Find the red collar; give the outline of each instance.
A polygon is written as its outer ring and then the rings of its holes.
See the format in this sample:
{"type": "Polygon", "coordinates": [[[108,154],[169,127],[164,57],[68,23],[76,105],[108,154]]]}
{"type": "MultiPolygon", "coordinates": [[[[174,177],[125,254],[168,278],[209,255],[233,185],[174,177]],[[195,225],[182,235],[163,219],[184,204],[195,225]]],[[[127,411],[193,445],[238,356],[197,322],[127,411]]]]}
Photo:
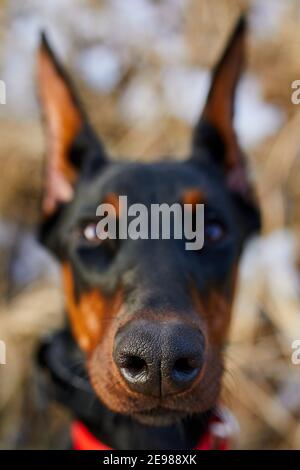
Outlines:
{"type": "MultiPolygon", "coordinates": [[[[194,450],[228,450],[230,446],[230,439],[237,431],[238,425],[235,419],[228,410],[224,408],[220,408],[216,414],[211,420],[207,431],[201,438],[194,450]]],[[[74,421],[71,428],[72,446],[74,450],[113,450],[97,439],[86,427],[81,421],[74,421]]]]}

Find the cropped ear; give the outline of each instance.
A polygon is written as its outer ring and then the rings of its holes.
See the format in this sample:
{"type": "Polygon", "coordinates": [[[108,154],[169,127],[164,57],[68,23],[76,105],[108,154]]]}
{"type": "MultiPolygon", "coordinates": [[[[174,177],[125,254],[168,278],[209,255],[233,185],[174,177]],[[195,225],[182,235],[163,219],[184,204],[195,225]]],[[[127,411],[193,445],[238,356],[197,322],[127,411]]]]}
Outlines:
{"type": "Polygon", "coordinates": [[[195,159],[201,155],[201,150],[207,150],[212,156],[226,175],[229,186],[233,191],[246,194],[249,190],[243,156],[241,151],[233,125],[235,91],[244,65],[245,55],[246,19],[242,16],[238,21],[222,56],[215,68],[212,77],[212,81],[206,104],[201,117],[195,129],[193,137],[193,153],[195,159]]]}
{"type": "Polygon", "coordinates": [[[46,171],[42,207],[44,216],[48,217],[54,214],[60,205],[68,202],[72,199],[75,185],[81,175],[86,174],[94,168],[103,164],[106,158],[101,144],[91,128],[85,113],[79,101],[72,83],[55,56],[44,34],[42,34],[40,46],[38,52],[37,73],[39,97],[43,113],[46,136],[46,171]]]}

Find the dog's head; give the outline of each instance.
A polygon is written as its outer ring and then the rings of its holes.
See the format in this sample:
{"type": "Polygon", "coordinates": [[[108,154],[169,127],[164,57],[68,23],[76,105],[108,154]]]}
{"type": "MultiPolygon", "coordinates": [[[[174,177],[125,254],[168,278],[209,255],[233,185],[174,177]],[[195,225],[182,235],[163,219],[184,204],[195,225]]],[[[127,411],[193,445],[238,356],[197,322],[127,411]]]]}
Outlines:
{"type": "Polygon", "coordinates": [[[144,422],[162,424],[192,413],[200,413],[212,408],[218,399],[222,369],[222,352],[230,320],[238,260],[243,243],[251,233],[259,228],[259,214],[247,176],[244,162],[233,127],[234,94],[244,63],[245,22],[242,18],[238,23],[225,51],[214,72],[211,87],[202,116],[194,132],[191,153],[184,162],[168,161],[150,164],[119,162],[108,158],[102,144],[95,134],[67,76],[57,61],[44,37],[38,55],[38,83],[47,136],[47,155],[43,211],[42,240],[57,256],[62,264],[68,314],[73,333],[81,349],[85,352],[90,380],[98,397],[111,410],[132,416],[144,422]],[[205,204],[204,245],[201,250],[187,251],[184,239],[98,239],[96,210],[101,202],[113,205],[117,227],[124,209],[118,197],[126,195],[129,204],[142,203],[150,209],[151,204],[188,204],[192,213],[197,202],[205,204]]]}

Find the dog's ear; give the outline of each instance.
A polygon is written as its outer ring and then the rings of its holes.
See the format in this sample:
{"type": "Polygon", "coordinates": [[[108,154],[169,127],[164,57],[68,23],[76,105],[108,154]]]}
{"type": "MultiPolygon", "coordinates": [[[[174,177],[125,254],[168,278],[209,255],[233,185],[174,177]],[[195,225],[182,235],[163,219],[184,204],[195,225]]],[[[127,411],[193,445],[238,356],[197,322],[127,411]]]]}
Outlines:
{"type": "Polygon", "coordinates": [[[75,185],[79,177],[92,172],[107,160],[101,143],[92,130],[85,113],[79,101],[71,81],[52,51],[44,34],[42,34],[40,47],[38,51],[37,74],[39,96],[42,108],[46,132],[46,141],[47,147],[45,185],[42,206],[44,216],[48,217],[54,214],[60,205],[68,202],[72,199],[75,185]]]}
{"type": "Polygon", "coordinates": [[[235,93],[245,63],[245,47],[247,27],[246,20],[243,15],[239,19],[229,40],[224,52],[216,66],[212,75],[212,81],[206,104],[193,135],[193,152],[192,161],[198,162],[204,156],[214,159],[225,178],[227,186],[232,193],[239,211],[238,212],[241,218],[241,224],[244,228],[246,235],[258,230],[260,226],[260,215],[255,195],[251,184],[248,178],[246,164],[243,154],[240,148],[233,124],[235,93]]]}
{"type": "Polygon", "coordinates": [[[242,154],[233,125],[235,91],[244,65],[245,57],[246,20],[242,16],[238,21],[231,37],[224,52],[214,70],[212,77],[212,81],[206,104],[203,111],[200,119],[195,129],[193,137],[193,154],[195,159],[201,158],[201,150],[206,150],[211,154],[226,175],[229,185],[234,191],[246,193],[249,190],[246,177],[244,165],[244,160],[242,154]]]}

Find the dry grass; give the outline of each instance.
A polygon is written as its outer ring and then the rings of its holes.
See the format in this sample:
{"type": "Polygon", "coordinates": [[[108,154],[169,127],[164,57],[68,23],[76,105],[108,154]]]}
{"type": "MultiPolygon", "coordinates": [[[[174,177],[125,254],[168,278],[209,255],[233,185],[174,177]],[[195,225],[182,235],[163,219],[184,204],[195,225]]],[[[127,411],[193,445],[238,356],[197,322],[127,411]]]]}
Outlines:
{"type": "MultiPolygon", "coordinates": [[[[232,329],[231,342],[227,351],[227,373],[225,377],[224,399],[237,415],[241,429],[237,445],[244,448],[300,448],[300,370],[291,363],[291,341],[300,338],[300,309],[298,264],[300,221],[300,160],[300,111],[290,100],[290,86],[292,81],[300,78],[300,35],[298,5],[292,0],[276,34],[264,42],[250,41],[250,69],[262,80],[264,95],[270,102],[280,105],[287,113],[287,121],[277,135],[254,149],[250,158],[264,219],[263,237],[250,246],[243,261],[235,310],[235,321],[232,329]]],[[[38,220],[39,195],[41,190],[42,142],[40,127],[37,123],[8,122],[2,121],[0,129],[1,192],[0,212],[24,224],[33,224],[38,220]]],[[[114,153],[147,160],[153,159],[155,155],[175,153],[179,158],[186,152],[191,129],[183,122],[167,115],[151,126],[130,126],[118,113],[118,99],[129,78],[140,72],[132,65],[125,80],[110,96],[98,96],[80,84],[93,121],[114,153]]],[[[191,64],[212,66],[238,13],[246,2],[227,0],[192,0],[183,26],[190,50],[189,59],[191,64]]],[[[24,364],[19,360],[11,373],[12,396],[18,395],[20,384],[18,374],[23,378],[24,364]]],[[[32,330],[37,338],[44,328],[36,328],[48,314],[48,310],[39,304],[39,318],[33,316],[32,330]]],[[[24,316],[24,300],[21,296],[13,305],[5,306],[7,310],[19,308],[24,316]]],[[[152,75],[155,79],[157,69],[161,66],[150,54],[152,75]]],[[[32,343],[24,340],[29,356],[32,350],[32,343]]]]}

